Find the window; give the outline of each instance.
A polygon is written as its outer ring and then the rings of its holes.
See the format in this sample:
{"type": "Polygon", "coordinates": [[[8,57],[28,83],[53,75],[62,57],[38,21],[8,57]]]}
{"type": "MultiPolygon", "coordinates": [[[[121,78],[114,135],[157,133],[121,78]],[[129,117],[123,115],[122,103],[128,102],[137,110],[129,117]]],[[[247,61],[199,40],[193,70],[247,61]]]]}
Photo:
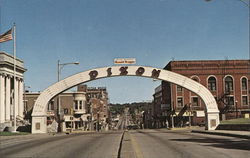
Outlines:
{"type": "Polygon", "coordinates": [[[73,102],[75,102],[75,109],[78,109],[78,101],[77,100],[73,102]]]}
{"type": "Polygon", "coordinates": [[[233,81],[232,77],[228,76],[225,78],[225,91],[228,92],[233,91],[233,81]]]}
{"type": "Polygon", "coordinates": [[[177,85],[177,92],[182,92],[183,88],[182,87],[177,85]]]}
{"type": "Polygon", "coordinates": [[[198,97],[192,97],[192,106],[199,106],[198,97]]]}
{"type": "Polygon", "coordinates": [[[82,101],[79,101],[80,104],[79,109],[82,109],[82,101]]]}
{"type": "Polygon", "coordinates": [[[241,86],[242,90],[247,90],[247,79],[246,78],[242,78],[241,80],[241,84],[242,88],[241,86]]]}
{"type": "Polygon", "coordinates": [[[184,106],[183,105],[183,99],[184,98],[181,97],[177,98],[177,105],[180,107],[184,106]]]}
{"type": "Polygon", "coordinates": [[[66,126],[66,128],[72,128],[73,127],[71,122],[65,122],[66,126]]]}
{"type": "Polygon", "coordinates": [[[68,109],[66,107],[64,110],[64,114],[68,114],[68,109]]]}
{"type": "Polygon", "coordinates": [[[233,96],[229,96],[225,98],[225,101],[226,105],[234,105],[234,97],[233,96]]]}
{"type": "Polygon", "coordinates": [[[28,112],[28,101],[26,100],[24,100],[24,112],[28,112]]]}
{"type": "Polygon", "coordinates": [[[248,96],[242,96],[242,105],[248,105],[248,96]]]}
{"type": "Polygon", "coordinates": [[[212,91],[216,91],[216,78],[214,77],[209,77],[208,82],[208,89],[212,91]]]}
{"type": "Polygon", "coordinates": [[[199,82],[199,79],[197,77],[193,77],[192,80],[195,80],[193,81],[199,82]]]}
{"type": "Polygon", "coordinates": [[[46,110],[51,111],[55,110],[54,109],[54,101],[53,100],[49,102],[51,103],[48,104],[48,109],[46,110]]]}

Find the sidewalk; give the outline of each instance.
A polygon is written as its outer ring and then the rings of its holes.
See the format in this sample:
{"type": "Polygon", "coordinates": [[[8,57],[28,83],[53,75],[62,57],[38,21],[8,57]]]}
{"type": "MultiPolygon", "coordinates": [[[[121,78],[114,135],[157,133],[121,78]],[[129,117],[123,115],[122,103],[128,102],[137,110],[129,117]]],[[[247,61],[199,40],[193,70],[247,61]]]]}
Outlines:
{"type": "MultiPolygon", "coordinates": [[[[239,138],[250,139],[250,131],[240,131],[224,130],[209,130],[211,131],[205,130],[205,127],[192,126],[190,127],[186,126],[188,127],[177,128],[179,127],[175,128],[171,128],[167,130],[171,130],[176,131],[181,131],[185,130],[193,133],[198,133],[214,135],[226,136],[235,137],[239,138]]],[[[157,129],[160,130],[165,130],[167,129],[157,129]]]]}
{"type": "Polygon", "coordinates": [[[239,138],[250,139],[250,131],[240,131],[224,130],[212,130],[208,131],[203,129],[195,129],[191,131],[191,132],[195,133],[199,133],[208,134],[215,135],[226,136],[235,137],[239,138]]]}

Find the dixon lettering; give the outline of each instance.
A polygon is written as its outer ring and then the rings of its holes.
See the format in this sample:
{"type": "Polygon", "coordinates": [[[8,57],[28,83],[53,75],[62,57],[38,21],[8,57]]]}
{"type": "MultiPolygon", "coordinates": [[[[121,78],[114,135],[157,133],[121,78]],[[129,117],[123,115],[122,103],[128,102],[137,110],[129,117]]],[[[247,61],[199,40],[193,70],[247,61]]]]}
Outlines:
{"type": "Polygon", "coordinates": [[[90,72],[89,75],[91,80],[95,79],[98,75],[98,72],[95,70],[94,70],[90,72]]]}

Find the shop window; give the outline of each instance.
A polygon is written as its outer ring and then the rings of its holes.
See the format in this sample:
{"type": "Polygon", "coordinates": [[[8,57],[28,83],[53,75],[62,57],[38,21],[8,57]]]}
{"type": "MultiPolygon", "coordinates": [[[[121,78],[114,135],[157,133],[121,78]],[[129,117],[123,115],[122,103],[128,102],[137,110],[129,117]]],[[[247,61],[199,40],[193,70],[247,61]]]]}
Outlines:
{"type": "Polygon", "coordinates": [[[208,89],[212,91],[216,91],[217,87],[216,86],[216,78],[214,77],[209,77],[208,82],[208,89]]]}
{"type": "Polygon", "coordinates": [[[72,128],[72,122],[66,122],[66,128],[72,128]]]}
{"type": "Polygon", "coordinates": [[[242,96],[242,105],[248,105],[248,96],[242,96]]]}
{"type": "Polygon", "coordinates": [[[233,91],[233,78],[229,76],[228,75],[225,79],[225,91],[228,92],[233,91]]]}
{"type": "Polygon", "coordinates": [[[241,84],[242,88],[241,86],[242,90],[247,90],[247,79],[246,78],[242,78],[241,80],[241,84]]]}

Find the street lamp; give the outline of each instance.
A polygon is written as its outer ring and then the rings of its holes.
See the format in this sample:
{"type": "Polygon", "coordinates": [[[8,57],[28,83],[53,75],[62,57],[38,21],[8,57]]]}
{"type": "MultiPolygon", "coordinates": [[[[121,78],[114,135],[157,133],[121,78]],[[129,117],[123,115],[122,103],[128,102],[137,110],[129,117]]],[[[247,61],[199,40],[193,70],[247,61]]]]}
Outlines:
{"type": "MultiPolygon", "coordinates": [[[[79,65],[79,62],[62,63],[60,63],[60,60],[58,60],[57,69],[57,78],[59,83],[60,79],[60,76],[62,68],[67,65],[79,65]]],[[[60,100],[60,96],[59,94],[57,100],[57,104],[58,108],[57,106],[58,112],[57,110],[58,118],[58,132],[61,132],[61,114],[60,109],[61,111],[60,100]]]]}
{"type": "Polygon", "coordinates": [[[67,65],[79,65],[79,62],[75,62],[65,63],[60,63],[60,60],[58,60],[58,67],[57,71],[58,75],[57,78],[58,76],[58,83],[60,80],[60,76],[62,68],[67,65]]]}

